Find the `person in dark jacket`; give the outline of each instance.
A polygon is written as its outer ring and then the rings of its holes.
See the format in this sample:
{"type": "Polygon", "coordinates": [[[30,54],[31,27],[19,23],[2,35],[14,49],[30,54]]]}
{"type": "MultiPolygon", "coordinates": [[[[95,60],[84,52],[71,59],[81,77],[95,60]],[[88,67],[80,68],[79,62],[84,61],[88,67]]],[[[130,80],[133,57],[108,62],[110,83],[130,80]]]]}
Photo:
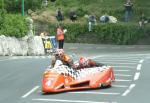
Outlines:
{"type": "Polygon", "coordinates": [[[69,12],[69,17],[72,22],[75,22],[73,21],[77,20],[77,15],[75,11],[73,10],[69,12]]]}
{"type": "Polygon", "coordinates": [[[60,8],[59,7],[57,13],[56,17],[58,21],[63,21],[64,19],[63,15],[60,8]]]}

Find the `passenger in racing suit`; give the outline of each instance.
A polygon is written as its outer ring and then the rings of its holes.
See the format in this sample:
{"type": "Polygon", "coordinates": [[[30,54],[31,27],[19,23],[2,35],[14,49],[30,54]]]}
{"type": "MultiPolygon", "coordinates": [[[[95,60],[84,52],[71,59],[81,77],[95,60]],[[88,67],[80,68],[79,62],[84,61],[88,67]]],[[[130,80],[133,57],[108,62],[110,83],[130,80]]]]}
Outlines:
{"type": "Polygon", "coordinates": [[[52,56],[51,67],[54,67],[56,60],[60,60],[64,63],[63,64],[68,66],[74,68],[74,66],[73,59],[69,56],[66,54],[65,54],[63,49],[57,49],[53,57],[52,56]]]}
{"type": "Polygon", "coordinates": [[[91,59],[86,59],[88,58],[81,57],[78,62],[80,64],[76,65],[75,64],[75,69],[89,68],[92,67],[104,66],[104,64],[100,63],[98,63],[95,61],[91,59]]]}

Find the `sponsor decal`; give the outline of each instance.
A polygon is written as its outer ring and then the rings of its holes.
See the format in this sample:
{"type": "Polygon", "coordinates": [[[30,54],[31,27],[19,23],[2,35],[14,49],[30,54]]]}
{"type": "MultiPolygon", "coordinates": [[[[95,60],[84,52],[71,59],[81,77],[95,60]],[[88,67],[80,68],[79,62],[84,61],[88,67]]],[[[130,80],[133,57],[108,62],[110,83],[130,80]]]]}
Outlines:
{"type": "Polygon", "coordinates": [[[46,86],[51,86],[51,85],[53,82],[55,78],[48,78],[48,79],[45,83],[46,86]]]}

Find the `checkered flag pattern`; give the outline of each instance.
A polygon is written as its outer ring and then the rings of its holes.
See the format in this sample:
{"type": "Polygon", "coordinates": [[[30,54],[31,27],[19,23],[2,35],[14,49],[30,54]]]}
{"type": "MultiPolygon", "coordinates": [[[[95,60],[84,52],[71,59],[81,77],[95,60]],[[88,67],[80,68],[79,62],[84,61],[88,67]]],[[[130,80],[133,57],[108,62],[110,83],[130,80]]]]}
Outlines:
{"type": "Polygon", "coordinates": [[[79,70],[75,70],[71,68],[69,68],[69,67],[65,65],[60,65],[62,66],[58,66],[55,68],[50,69],[51,72],[56,72],[60,74],[67,75],[68,75],[74,78],[75,79],[79,79],[85,77],[90,74],[90,75],[93,74],[94,75],[96,73],[104,71],[106,69],[108,69],[108,66],[96,67],[88,68],[84,68],[79,70]]]}

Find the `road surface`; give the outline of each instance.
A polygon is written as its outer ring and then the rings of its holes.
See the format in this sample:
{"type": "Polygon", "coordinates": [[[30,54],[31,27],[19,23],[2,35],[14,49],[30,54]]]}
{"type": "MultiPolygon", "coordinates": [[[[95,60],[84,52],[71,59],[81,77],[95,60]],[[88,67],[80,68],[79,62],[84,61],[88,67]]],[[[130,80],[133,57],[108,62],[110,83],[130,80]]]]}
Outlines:
{"type": "Polygon", "coordinates": [[[65,51],[76,59],[81,56],[86,56],[95,60],[99,62],[107,64],[112,65],[115,73],[116,80],[110,88],[91,90],[76,91],[70,92],[53,94],[43,95],[41,92],[41,84],[42,74],[50,62],[51,56],[19,56],[5,57],[1,56],[0,59],[0,103],[135,103],[150,102],[149,97],[149,92],[150,88],[149,83],[150,77],[149,73],[150,73],[150,45],[132,45],[128,46],[106,45],[82,44],[65,44],[65,51]]]}

